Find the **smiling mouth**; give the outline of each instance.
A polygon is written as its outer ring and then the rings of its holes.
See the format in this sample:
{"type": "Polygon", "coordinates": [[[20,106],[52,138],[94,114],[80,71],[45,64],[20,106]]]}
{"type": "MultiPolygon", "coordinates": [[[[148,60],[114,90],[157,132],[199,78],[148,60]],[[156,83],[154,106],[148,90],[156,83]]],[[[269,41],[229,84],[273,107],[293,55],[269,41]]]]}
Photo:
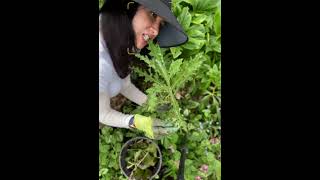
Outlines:
{"type": "Polygon", "coordinates": [[[150,38],[148,35],[143,35],[143,39],[147,42],[150,38]]]}

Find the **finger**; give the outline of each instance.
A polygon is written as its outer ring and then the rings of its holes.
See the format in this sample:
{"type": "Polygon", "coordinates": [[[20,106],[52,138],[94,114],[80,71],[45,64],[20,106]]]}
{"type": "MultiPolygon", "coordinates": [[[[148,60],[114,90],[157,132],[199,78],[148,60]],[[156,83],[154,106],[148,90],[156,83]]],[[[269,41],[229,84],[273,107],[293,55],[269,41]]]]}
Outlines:
{"type": "Polygon", "coordinates": [[[162,128],[156,127],[158,128],[155,128],[154,134],[155,140],[159,140],[168,135],[177,131],[179,129],[177,128],[169,128],[171,129],[166,128],[162,128]]]}
{"type": "Polygon", "coordinates": [[[155,134],[160,135],[168,135],[168,134],[176,132],[179,128],[173,127],[168,128],[158,127],[154,127],[153,129],[155,134]]]}
{"type": "Polygon", "coordinates": [[[167,135],[168,133],[164,128],[160,127],[154,127],[153,130],[154,134],[159,135],[167,135]]]}
{"type": "Polygon", "coordinates": [[[172,127],[173,125],[173,124],[169,122],[165,122],[158,119],[154,119],[153,124],[153,126],[158,127],[172,127]]]}
{"type": "Polygon", "coordinates": [[[164,122],[160,120],[155,118],[154,120],[153,118],[153,126],[163,126],[166,124],[164,122]]]}
{"type": "Polygon", "coordinates": [[[178,131],[180,129],[177,127],[169,127],[165,128],[165,129],[168,134],[173,133],[178,131]]]}

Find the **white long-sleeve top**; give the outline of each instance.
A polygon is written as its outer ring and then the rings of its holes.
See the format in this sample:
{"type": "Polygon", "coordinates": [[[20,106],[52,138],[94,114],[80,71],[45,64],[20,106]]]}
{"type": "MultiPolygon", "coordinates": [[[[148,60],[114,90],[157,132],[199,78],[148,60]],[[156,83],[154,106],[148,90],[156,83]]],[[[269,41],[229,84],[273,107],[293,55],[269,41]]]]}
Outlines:
{"type": "Polygon", "coordinates": [[[110,98],[115,96],[120,93],[130,100],[139,105],[141,105],[147,100],[147,96],[133,85],[130,79],[130,75],[123,79],[120,78],[116,72],[107,48],[102,37],[101,33],[99,33],[99,122],[112,127],[129,128],[129,121],[133,115],[127,114],[122,113],[115,110],[110,107],[110,98]]]}

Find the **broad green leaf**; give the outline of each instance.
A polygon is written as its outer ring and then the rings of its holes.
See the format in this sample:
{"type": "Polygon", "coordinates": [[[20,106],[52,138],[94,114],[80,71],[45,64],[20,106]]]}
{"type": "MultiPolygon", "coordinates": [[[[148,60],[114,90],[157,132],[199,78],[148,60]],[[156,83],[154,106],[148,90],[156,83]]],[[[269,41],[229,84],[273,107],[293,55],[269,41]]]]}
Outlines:
{"type": "Polygon", "coordinates": [[[194,14],[194,16],[192,18],[192,23],[196,24],[200,24],[204,22],[207,18],[207,15],[203,14],[194,14]]]}
{"type": "Polygon", "coordinates": [[[192,160],[188,159],[186,159],[185,162],[185,167],[187,167],[192,166],[193,162],[192,160]]]}
{"type": "Polygon", "coordinates": [[[118,142],[122,142],[123,140],[123,133],[120,131],[116,131],[115,135],[116,139],[118,142]]]}
{"type": "Polygon", "coordinates": [[[214,154],[212,152],[208,152],[207,156],[207,160],[208,164],[213,164],[214,162],[215,161],[216,161],[214,154]]]}
{"type": "Polygon", "coordinates": [[[206,53],[211,52],[209,51],[214,51],[220,53],[221,53],[221,46],[220,42],[217,41],[216,37],[212,35],[213,36],[210,36],[209,42],[206,46],[206,53]]]}
{"type": "Polygon", "coordinates": [[[214,17],[214,25],[215,33],[217,34],[218,38],[220,37],[221,33],[221,5],[220,0],[218,4],[217,3],[217,7],[214,17]]]}
{"type": "Polygon", "coordinates": [[[172,134],[168,136],[167,135],[168,140],[172,143],[174,143],[174,144],[178,142],[179,137],[178,134],[172,134]]]}
{"type": "Polygon", "coordinates": [[[189,38],[188,44],[187,42],[184,46],[183,44],[183,48],[184,48],[195,51],[196,50],[200,50],[206,42],[205,40],[201,40],[194,38],[189,38]]]}
{"type": "Polygon", "coordinates": [[[216,162],[215,160],[215,172],[217,179],[217,180],[221,180],[221,162],[217,160],[216,162]]]}
{"type": "Polygon", "coordinates": [[[190,140],[193,141],[195,141],[196,142],[201,140],[201,137],[199,133],[197,132],[193,132],[191,136],[190,135],[190,140]]]}
{"type": "Polygon", "coordinates": [[[180,3],[181,2],[184,0],[172,0],[172,10],[177,18],[180,13],[181,15],[181,8],[182,10],[180,3]]]}
{"type": "Polygon", "coordinates": [[[178,21],[182,26],[184,30],[187,30],[189,28],[191,21],[191,14],[189,13],[189,9],[188,7],[184,7],[182,10],[181,14],[179,15],[177,19],[178,21]]]}
{"type": "Polygon", "coordinates": [[[99,0],[99,10],[101,8],[104,2],[104,0],[99,0]]]}
{"type": "Polygon", "coordinates": [[[206,32],[206,30],[203,24],[198,24],[200,25],[196,24],[194,24],[191,26],[190,27],[187,31],[192,34],[192,31],[196,30],[201,31],[204,35],[206,32]]]}
{"type": "Polygon", "coordinates": [[[187,32],[189,38],[194,38],[202,40],[204,40],[205,36],[205,34],[199,30],[198,29],[190,30],[190,28],[187,32]]]}
{"type": "Polygon", "coordinates": [[[215,6],[217,0],[185,0],[183,1],[187,2],[192,5],[193,9],[193,11],[198,12],[202,12],[206,11],[213,10],[215,6]]]}
{"type": "Polygon", "coordinates": [[[211,14],[207,14],[206,23],[207,21],[206,25],[207,29],[211,30],[210,31],[210,34],[213,34],[214,32],[214,14],[210,13],[211,14]]]}
{"type": "Polygon", "coordinates": [[[173,159],[176,160],[180,160],[181,154],[179,151],[175,151],[173,155],[173,159]]]}

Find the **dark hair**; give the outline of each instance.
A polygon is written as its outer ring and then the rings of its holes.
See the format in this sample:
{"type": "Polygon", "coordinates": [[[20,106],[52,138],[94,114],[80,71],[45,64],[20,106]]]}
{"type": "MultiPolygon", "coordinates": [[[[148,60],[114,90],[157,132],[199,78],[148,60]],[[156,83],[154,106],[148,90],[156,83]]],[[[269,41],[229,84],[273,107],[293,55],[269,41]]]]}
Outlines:
{"type": "Polygon", "coordinates": [[[129,48],[130,52],[133,50],[131,50],[135,45],[135,34],[131,23],[139,5],[138,3],[131,3],[127,11],[127,6],[128,0],[106,0],[103,6],[100,11],[101,17],[101,26],[103,38],[108,49],[114,66],[116,71],[120,78],[124,78],[128,76],[130,72],[129,64],[135,59],[135,55],[128,55],[127,49],[129,48]]]}

